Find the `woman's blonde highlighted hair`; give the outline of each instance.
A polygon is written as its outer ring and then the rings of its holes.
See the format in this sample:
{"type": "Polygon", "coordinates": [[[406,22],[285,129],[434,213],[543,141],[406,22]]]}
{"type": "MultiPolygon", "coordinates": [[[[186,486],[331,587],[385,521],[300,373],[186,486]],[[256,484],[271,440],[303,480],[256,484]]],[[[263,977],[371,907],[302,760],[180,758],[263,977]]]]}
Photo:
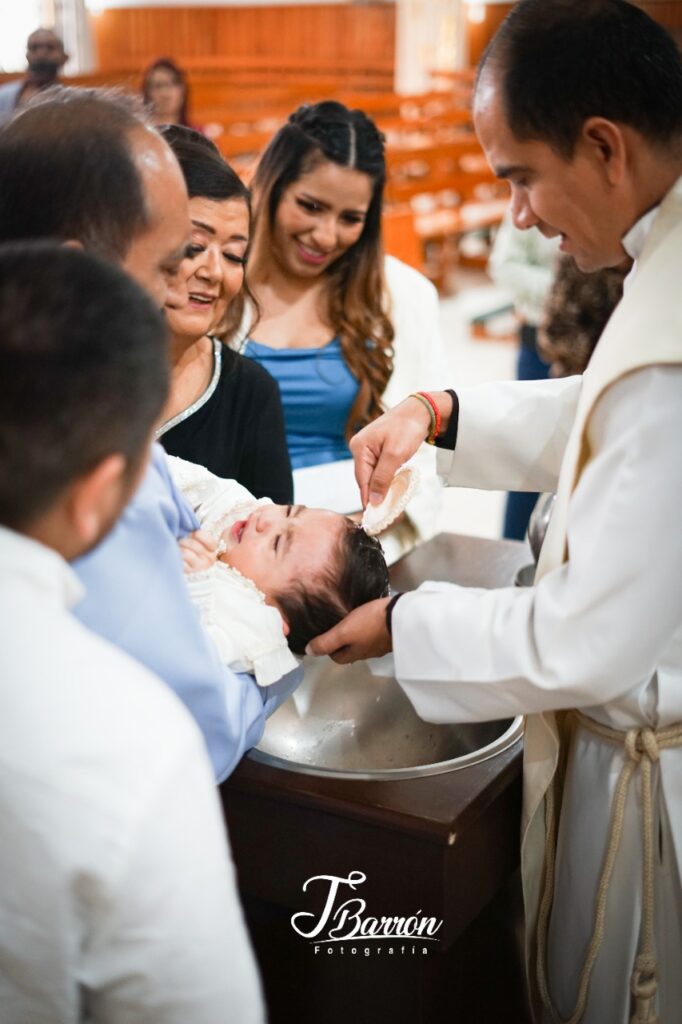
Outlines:
{"type": "Polygon", "coordinates": [[[271,248],[272,234],[278,207],[285,189],[319,164],[328,161],[365,173],[372,179],[372,195],[360,238],[324,272],[328,279],[328,311],[331,323],[340,340],[345,361],[361,386],[345,427],[347,438],[383,412],[381,398],[393,370],[393,348],[394,328],[387,311],[387,295],[383,271],[383,250],[381,238],[381,214],[386,171],[383,137],[372,120],[361,111],[349,109],[337,102],[327,101],[298,108],[271,141],[260,160],[253,182],[255,228],[253,237],[250,276],[254,281],[271,248]]]}

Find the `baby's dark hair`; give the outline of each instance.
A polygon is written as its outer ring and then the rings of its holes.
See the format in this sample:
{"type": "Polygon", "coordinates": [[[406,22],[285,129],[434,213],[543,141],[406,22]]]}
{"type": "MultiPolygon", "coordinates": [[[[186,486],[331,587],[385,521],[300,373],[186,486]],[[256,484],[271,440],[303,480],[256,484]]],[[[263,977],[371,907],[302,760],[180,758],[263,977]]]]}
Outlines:
{"type": "Polygon", "coordinates": [[[276,602],[289,625],[288,644],[293,653],[302,655],[307,644],[315,637],[329,630],[356,607],[389,594],[388,570],[380,543],[349,519],[342,537],[333,567],[322,576],[319,586],[312,590],[300,581],[285,593],[277,595],[276,602]]]}

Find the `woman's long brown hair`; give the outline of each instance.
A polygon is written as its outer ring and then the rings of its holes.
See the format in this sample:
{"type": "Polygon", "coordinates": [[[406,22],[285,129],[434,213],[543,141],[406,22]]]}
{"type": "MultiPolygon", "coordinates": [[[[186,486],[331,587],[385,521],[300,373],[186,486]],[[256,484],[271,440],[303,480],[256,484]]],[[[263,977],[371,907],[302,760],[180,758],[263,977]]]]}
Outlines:
{"type": "Polygon", "coordinates": [[[300,107],[277,133],[266,149],[258,165],[253,184],[255,227],[251,252],[250,278],[255,280],[271,248],[272,233],[278,207],[284,190],[321,162],[328,161],[366,173],[373,182],[372,196],[361,235],[357,242],[325,271],[327,279],[328,312],[333,329],[339,336],[344,359],[361,386],[346,425],[347,438],[383,412],[381,397],[392,373],[394,328],[386,310],[387,296],[383,270],[383,250],[381,238],[381,212],[386,172],[383,137],[369,117],[361,111],[349,109],[337,102],[326,101],[300,107]]]}

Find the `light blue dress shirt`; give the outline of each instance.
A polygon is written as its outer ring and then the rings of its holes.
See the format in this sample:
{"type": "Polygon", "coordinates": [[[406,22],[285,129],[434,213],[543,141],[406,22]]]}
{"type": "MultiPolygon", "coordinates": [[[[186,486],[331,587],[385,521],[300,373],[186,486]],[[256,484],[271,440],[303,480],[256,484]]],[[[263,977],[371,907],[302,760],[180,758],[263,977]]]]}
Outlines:
{"type": "Polygon", "coordinates": [[[205,634],[186,587],[177,540],[199,527],[198,520],[170,477],[162,448],[158,444],[153,447],[152,460],[142,482],[114,529],[100,545],[72,566],[86,587],[86,597],[73,611],[86,626],[138,660],[168,684],[188,708],[202,730],[218,782],[229,776],[245,751],[256,745],[262,734],[266,718],[293,691],[302,677],[302,669],[297,669],[272,686],[260,689],[251,675],[233,673],[221,663],[210,639],[205,634]]]}

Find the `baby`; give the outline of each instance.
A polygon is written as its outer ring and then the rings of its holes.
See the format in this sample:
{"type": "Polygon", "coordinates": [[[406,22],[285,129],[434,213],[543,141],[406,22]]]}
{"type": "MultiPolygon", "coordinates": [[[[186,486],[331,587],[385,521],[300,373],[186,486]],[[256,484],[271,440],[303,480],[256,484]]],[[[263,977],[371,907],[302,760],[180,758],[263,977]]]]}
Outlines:
{"type": "Polygon", "coordinates": [[[355,607],[388,593],[388,573],[381,546],[347,517],[327,510],[272,504],[269,499],[256,499],[236,481],[222,480],[203,468],[174,457],[167,458],[173,478],[197,514],[202,529],[179,541],[190,592],[224,662],[236,671],[252,672],[261,686],[270,685],[299,664],[293,654],[302,655],[309,640],[327,630],[355,607]]]}

